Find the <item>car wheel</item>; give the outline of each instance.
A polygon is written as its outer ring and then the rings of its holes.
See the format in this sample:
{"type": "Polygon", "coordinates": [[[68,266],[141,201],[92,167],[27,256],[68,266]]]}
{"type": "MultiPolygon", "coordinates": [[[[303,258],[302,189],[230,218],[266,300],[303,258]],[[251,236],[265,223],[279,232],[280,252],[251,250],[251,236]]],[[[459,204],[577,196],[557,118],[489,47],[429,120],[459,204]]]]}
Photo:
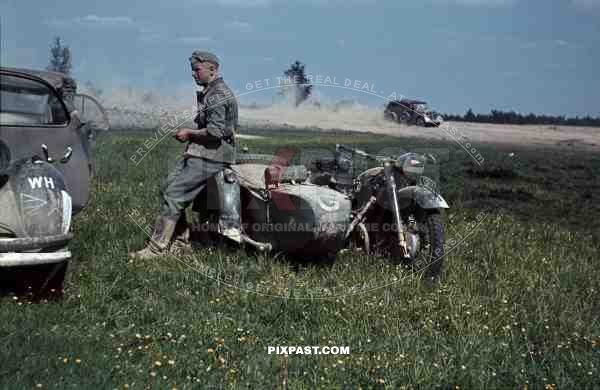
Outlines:
{"type": "Polygon", "coordinates": [[[408,125],[410,122],[410,114],[409,114],[405,112],[401,114],[399,120],[400,123],[408,125]]]}
{"type": "Polygon", "coordinates": [[[66,260],[55,264],[46,264],[33,267],[29,267],[26,278],[29,283],[28,289],[34,296],[42,298],[59,298],[63,295],[64,281],[66,274],[68,263],[66,260]]]}
{"type": "Polygon", "coordinates": [[[27,266],[9,267],[3,270],[1,290],[21,295],[29,296],[37,300],[47,298],[59,298],[63,296],[64,282],[68,265],[68,261],[62,261],[62,262],[50,264],[42,264],[34,266],[27,266]]]}
{"type": "Polygon", "coordinates": [[[416,125],[422,127],[426,126],[425,125],[425,121],[423,117],[422,116],[418,116],[416,120],[416,125]]]}
{"type": "Polygon", "coordinates": [[[396,122],[398,121],[398,117],[396,113],[394,112],[388,112],[384,113],[384,117],[387,121],[388,120],[396,122]]]}

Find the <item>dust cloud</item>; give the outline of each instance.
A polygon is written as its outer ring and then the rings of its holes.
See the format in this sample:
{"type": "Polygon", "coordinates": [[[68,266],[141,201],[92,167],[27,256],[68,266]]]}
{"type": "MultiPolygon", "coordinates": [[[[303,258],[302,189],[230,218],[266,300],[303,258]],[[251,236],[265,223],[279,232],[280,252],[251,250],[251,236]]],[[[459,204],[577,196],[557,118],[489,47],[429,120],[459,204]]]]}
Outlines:
{"type": "MultiPolygon", "coordinates": [[[[525,144],[566,148],[600,150],[600,137],[596,128],[561,126],[529,125],[509,125],[454,122],[446,122],[439,128],[430,128],[402,125],[383,119],[384,102],[378,107],[370,106],[351,99],[328,99],[320,97],[307,100],[298,107],[286,98],[275,100],[270,104],[240,104],[239,117],[243,132],[255,128],[264,129],[301,128],[317,130],[348,130],[406,137],[416,137],[457,142],[467,148],[473,143],[485,143],[519,145],[525,144]]],[[[155,91],[145,91],[132,88],[120,88],[98,97],[108,113],[112,130],[155,130],[166,126],[171,129],[181,127],[194,127],[195,95],[187,88],[169,96],[155,91]]]]}
{"type": "MultiPolygon", "coordinates": [[[[374,107],[349,99],[328,99],[321,97],[309,99],[297,108],[289,98],[283,97],[270,104],[240,104],[240,125],[248,127],[262,127],[289,126],[327,129],[366,130],[380,128],[397,129],[397,125],[383,119],[383,101],[380,107],[374,107]]],[[[105,95],[96,96],[93,91],[82,88],[81,92],[90,94],[98,98],[107,111],[112,130],[152,130],[167,124],[177,123],[181,127],[192,127],[195,107],[195,98],[193,90],[180,91],[173,95],[166,95],[153,91],[149,91],[132,88],[118,88],[105,95]]]]}

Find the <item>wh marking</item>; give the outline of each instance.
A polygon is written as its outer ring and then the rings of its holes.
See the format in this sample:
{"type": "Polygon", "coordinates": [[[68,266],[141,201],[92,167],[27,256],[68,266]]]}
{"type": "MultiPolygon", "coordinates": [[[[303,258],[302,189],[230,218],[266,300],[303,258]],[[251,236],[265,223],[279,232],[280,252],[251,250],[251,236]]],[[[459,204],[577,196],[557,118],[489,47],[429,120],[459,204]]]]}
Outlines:
{"type": "Polygon", "coordinates": [[[42,188],[42,183],[48,189],[55,189],[55,186],[52,177],[43,177],[39,176],[41,177],[32,177],[34,178],[29,177],[27,178],[32,189],[41,188],[42,188]]]}

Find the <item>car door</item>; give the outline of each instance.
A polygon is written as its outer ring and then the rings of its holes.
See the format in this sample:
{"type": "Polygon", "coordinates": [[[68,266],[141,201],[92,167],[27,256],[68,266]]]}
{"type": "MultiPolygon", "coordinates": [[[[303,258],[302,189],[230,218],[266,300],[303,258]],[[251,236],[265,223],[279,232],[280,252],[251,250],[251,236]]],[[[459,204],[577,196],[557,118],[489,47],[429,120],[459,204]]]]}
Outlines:
{"type": "Polygon", "coordinates": [[[109,131],[110,125],[107,113],[102,106],[94,97],[83,94],[75,94],[73,100],[73,105],[81,122],[80,131],[84,148],[88,157],[90,172],[93,177],[95,174],[95,160],[92,146],[99,132],[109,131]]]}
{"type": "Polygon", "coordinates": [[[2,71],[0,75],[0,139],[5,142],[9,149],[13,160],[36,155],[46,159],[57,167],[64,176],[67,188],[72,198],[73,214],[77,214],[88,203],[90,179],[89,154],[86,150],[79,121],[69,113],[66,105],[53,86],[42,79],[25,73],[2,71]]]}

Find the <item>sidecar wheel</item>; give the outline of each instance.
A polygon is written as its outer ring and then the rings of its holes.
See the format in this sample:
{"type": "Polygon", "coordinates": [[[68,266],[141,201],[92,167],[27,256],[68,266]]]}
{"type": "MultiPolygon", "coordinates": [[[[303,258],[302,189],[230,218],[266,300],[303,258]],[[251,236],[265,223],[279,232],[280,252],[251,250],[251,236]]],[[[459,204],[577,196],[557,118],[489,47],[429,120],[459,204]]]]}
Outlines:
{"type": "Polygon", "coordinates": [[[421,243],[419,252],[413,262],[413,269],[418,272],[424,272],[424,276],[429,279],[438,279],[443,265],[444,249],[444,230],[439,210],[419,210],[416,216],[420,239],[421,243]]]}

